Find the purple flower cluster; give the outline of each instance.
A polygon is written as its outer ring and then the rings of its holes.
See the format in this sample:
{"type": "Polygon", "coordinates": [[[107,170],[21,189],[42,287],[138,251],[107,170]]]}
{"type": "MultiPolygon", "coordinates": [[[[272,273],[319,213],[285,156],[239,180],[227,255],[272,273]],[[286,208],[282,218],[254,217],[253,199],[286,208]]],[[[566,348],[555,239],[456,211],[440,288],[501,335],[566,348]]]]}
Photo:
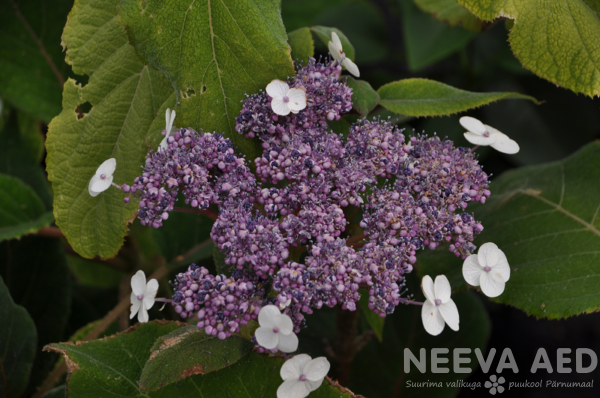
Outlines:
{"type": "Polygon", "coordinates": [[[196,314],[198,321],[197,326],[204,329],[207,334],[211,334],[223,339],[234,333],[240,332],[240,327],[257,318],[259,312],[264,300],[264,288],[255,275],[240,271],[234,271],[231,277],[222,275],[212,276],[206,268],[192,264],[185,273],[180,273],[172,283],[174,291],[172,300],[176,311],[183,318],[191,317],[196,314]]]}
{"type": "Polygon", "coordinates": [[[183,129],[169,138],[167,150],[149,154],[142,174],[129,189],[139,197],[141,223],[159,227],[173,208],[176,197],[180,191],[188,205],[203,210],[217,206],[219,210],[210,235],[224,258],[224,266],[232,276],[214,275],[194,265],[175,279],[173,303],[182,317],[198,316],[200,326],[208,333],[225,338],[256,317],[262,305],[273,302],[292,318],[296,332],[303,325],[305,315],[324,305],[356,310],[360,287],[369,290],[369,307],[381,316],[391,313],[403,301],[405,274],[411,272],[419,250],[446,245],[455,255],[465,257],[474,251],[473,239],[483,228],[465,209],[471,201],[484,203],[489,196],[488,179],[471,151],[454,147],[452,142],[435,137],[413,136],[407,140],[402,132],[388,120],[361,120],[352,126],[346,138],[328,131],[327,121],[338,119],[351,108],[351,90],[340,77],[341,68],[336,62],[321,63],[312,59],[287,81],[290,87],[304,87],[307,97],[307,108],[297,113],[282,117],[272,111],[268,95],[264,92],[248,96],[237,119],[236,131],[249,137],[259,137],[264,152],[255,160],[255,173],[236,155],[230,141],[222,136],[183,129]],[[363,214],[359,225],[347,226],[361,209],[363,214]],[[359,232],[350,237],[348,231],[359,232]]]}

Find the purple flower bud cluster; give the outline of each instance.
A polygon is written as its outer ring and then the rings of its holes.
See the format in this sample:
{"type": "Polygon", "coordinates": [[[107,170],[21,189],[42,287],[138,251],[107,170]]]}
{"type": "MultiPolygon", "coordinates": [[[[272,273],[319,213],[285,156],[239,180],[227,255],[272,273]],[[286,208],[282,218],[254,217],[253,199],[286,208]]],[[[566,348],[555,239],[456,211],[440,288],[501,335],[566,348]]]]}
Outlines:
{"type": "MultiPolygon", "coordinates": [[[[172,211],[179,191],[183,192],[185,203],[195,208],[206,209],[212,204],[228,201],[251,200],[256,192],[256,179],[245,163],[245,159],[236,156],[231,141],[218,134],[200,134],[190,129],[181,129],[168,138],[168,148],[157,152],[150,151],[143,167],[144,171],[141,176],[137,177],[131,187],[124,185],[122,190],[135,194],[139,199],[138,217],[143,225],[150,225],[158,229],[168,217],[168,212],[172,211]]],[[[126,197],[124,201],[129,202],[131,197],[126,197]]]]}
{"type": "Polygon", "coordinates": [[[296,76],[288,80],[289,88],[305,88],[307,98],[307,107],[299,113],[286,116],[280,116],[274,113],[271,108],[271,99],[265,91],[247,97],[240,113],[236,120],[236,131],[243,134],[250,138],[257,136],[265,143],[279,143],[288,141],[300,130],[302,134],[319,135],[322,129],[327,129],[327,120],[339,120],[341,114],[349,112],[352,106],[351,100],[352,90],[340,80],[341,66],[336,62],[321,63],[310,57],[307,65],[299,68],[296,76]]]}
{"type": "Polygon", "coordinates": [[[204,329],[207,334],[217,336],[222,340],[234,333],[240,333],[240,327],[257,318],[259,311],[263,304],[265,291],[263,286],[256,277],[249,273],[238,271],[233,272],[231,278],[222,275],[212,276],[206,268],[192,264],[185,273],[178,274],[172,283],[174,291],[173,298],[173,303],[175,310],[183,318],[191,317],[196,314],[198,321],[197,326],[204,329]]]}
{"type": "Polygon", "coordinates": [[[454,147],[452,142],[435,137],[413,136],[407,140],[402,131],[386,120],[360,120],[351,127],[347,138],[328,131],[326,121],[337,119],[351,108],[351,90],[340,78],[341,69],[335,61],[324,64],[311,59],[288,83],[290,87],[304,87],[308,106],[298,113],[282,117],[273,113],[268,95],[263,92],[248,96],[236,121],[236,131],[249,137],[259,137],[264,152],[255,161],[255,173],[246,165],[243,157],[236,156],[231,141],[218,134],[202,134],[183,129],[168,139],[168,149],[158,152],[150,152],[142,176],[137,178],[130,190],[140,198],[139,217],[145,225],[160,226],[173,208],[177,193],[182,192],[187,204],[202,210],[216,204],[220,209],[210,234],[232,276],[210,275],[207,270],[193,265],[174,281],[176,310],[185,318],[197,314],[199,326],[208,333],[225,338],[256,317],[262,305],[274,302],[292,318],[296,332],[303,324],[305,315],[324,305],[356,310],[360,286],[369,290],[369,308],[383,317],[403,301],[405,274],[411,272],[419,250],[446,245],[451,252],[464,258],[475,250],[473,239],[484,227],[464,210],[473,201],[484,203],[489,196],[488,177],[471,151],[454,147]],[[363,210],[360,225],[347,226],[358,210],[363,210]],[[272,286],[277,298],[267,296],[266,287],[272,286]],[[358,231],[354,238],[346,231],[358,231]]]}

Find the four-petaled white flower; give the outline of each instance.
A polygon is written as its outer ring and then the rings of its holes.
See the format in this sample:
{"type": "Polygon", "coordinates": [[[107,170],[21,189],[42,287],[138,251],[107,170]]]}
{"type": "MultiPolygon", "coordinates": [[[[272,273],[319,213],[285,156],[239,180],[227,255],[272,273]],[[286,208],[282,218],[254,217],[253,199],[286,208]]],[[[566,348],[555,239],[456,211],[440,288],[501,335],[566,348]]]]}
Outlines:
{"type": "Polygon", "coordinates": [[[425,330],[430,334],[435,336],[441,334],[447,322],[449,327],[455,331],[459,331],[459,315],[457,307],[451,298],[451,286],[446,276],[440,275],[437,276],[434,283],[431,277],[427,275],[422,279],[421,287],[426,298],[422,308],[422,319],[425,330]]]}
{"type": "Polygon", "coordinates": [[[343,51],[342,44],[336,32],[332,32],[331,39],[328,44],[329,51],[334,59],[335,59],[343,66],[348,70],[348,72],[359,78],[360,74],[358,67],[353,61],[346,57],[345,53],[343,51]]]}
{"type": "Polygon", "coordinates": [[[490,146],[500,152],[508,154],[514,154],[520,151],[520,147],[516,142],[503,133],[492,127],[484,124],[480,121],[471,117],[462,117],[459,121],[462,126],[468,130],[468,131],[464,133],[465,138],[472,144],[483,146],[490,146]]]}
{"type": "Polygon", "coordinates": [[[510,268],[505,254],[498,248],[496,244],[490,242],[482,245],[479,249],[478,254],[472,254],[463,262],[463,275],[468,284],[475,286],[480,286],[483,293],[489,297],[496,297],[503,293],[505,287],[505,283],[510,279],[510,268]]]}
{"type": "Polygon", "coordinates": [[[171,132],[172,132],[173,128],[174,121],[176,114],[175,110],[172,110],[168,109],[167,108],[165,117],[166,121],[165,136],[159,145],[158,151],[166,150],[168,147],[168,141],[167,141],[171,132]]]}
{"type": "Polygon", "coordinates": [[[142,323],[148,322],[148,310],[154,305],[157,292],[159,286],[157,280],[153,279],[146,283],[146,277],[143,271],[140,270],[132,277],[131,282],[132,293],[130,298],[131,302],[130,315],[131,320],[138,312],[138,321],[142,323]]]}
{"type": "Polygon", "coordinates": [[[102,163],[98,168],[95,174],[91,179],[89,183],[88,190],[90,195],[94,197],[98,195],[102,192],[106,190],[111,186],[113,179],[113,174],[116,168],[116,158],[110,158],[102,163]]]}
{"type": "Polygon", "coordinates": [[[321,357],[313,359],[308,355],[304,354],[299,354],[285,362],[280,371],[280,375],[284,381],[277,390],[277,398],[303,398],[309,395],[313,391],[319,388],[328,372],[330,368],[330,364],[325,357],[321,357]]]}
{"type": "Polygon", "coordinates": [[[266,90],[267,94],[272,98],[271,103],[271,108],[277,115],[286,116],[291,112],[296,113],[305,108],[307,104],[306,93],[304,88],[290,88],[288,84],[280,80],[276,79],[267,85],[266,90]]]}
{"type": "Polygon", "coordinates": [[[275,305],[268,305],[261,308],[258,317],[260,327],[256,329],[255,336],[259,345],[270,350],[276,348],[283,352],[289,353],[295,351],[298,346],[298,339],[293,330],[293,324],[291,318],[285,314],[281,314],[280,310],[275,305]]]}

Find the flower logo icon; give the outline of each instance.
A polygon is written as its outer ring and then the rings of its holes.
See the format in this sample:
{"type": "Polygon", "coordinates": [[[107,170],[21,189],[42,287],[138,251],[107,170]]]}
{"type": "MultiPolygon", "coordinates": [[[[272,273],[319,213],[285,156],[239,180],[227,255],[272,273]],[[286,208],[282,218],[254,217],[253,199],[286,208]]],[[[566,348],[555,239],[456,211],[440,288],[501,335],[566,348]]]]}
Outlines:
{"type": "Polygon", "coordinates": [[[490,389],[490,394],[493,395],[504,392],[505,388],[499,384],[503,384],[505,381],[504,377],[499,377],[499,378],[495,375],[491,375],[490,377],[490,381],[486,381],[484,385],[485,387],[490,389]]]}

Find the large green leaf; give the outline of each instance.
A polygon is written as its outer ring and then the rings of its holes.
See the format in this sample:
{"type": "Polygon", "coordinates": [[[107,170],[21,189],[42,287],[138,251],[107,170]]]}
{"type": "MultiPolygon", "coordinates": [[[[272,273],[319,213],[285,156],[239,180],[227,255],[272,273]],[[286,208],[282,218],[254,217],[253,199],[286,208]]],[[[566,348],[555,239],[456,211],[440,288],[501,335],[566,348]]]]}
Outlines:
{"type": "Polygon", "coordinates": [[[0,96],[9,101],[19,108],[47,122],[60,112],[61,96],[61,88],[69,68],[63,61],[61,43],[61,34],[73,1],[67,0],[56,0],[49,3],[32,0],[8,0],[0,2],[0,82],[0,96]]]}
{"type": "Polygon", "coordinates": [[[451,26],[461,26],[467,30],[477,32],[481,32],[482,21],[480,20],[459,4],[458,5],[457,0],[413,0],[416,5],[422,10],[430,14],[438,20],[441,21],[446,22],[451,26]]]}
{"type": "Polygon", "coordinates": [[[249,341],[237,336],[232,336],[228,339],[222,340],[212,335],[208,336],[196,326],[188,326],[176,330],[159,338],[152,347],[150,357],[144,368],[140,377],[140,389],[147,392],[156,390],[195,374],[205,374],[222,369],[235,363],[253,349],[253,345],[249,341]]]}
{"type": "Polygon", "coordinates": [[[71,79],[66,82],[63,93],[63,111],[50,123],[47,141],[47,170],[54,189],[55,201],[54,212],[56,221],[74,249],[87,259],[98,255],[104,258],[113,257],[123,243],[127,221],[133,217],[137,205],[133,203],[126,206],[123,201],[124,192],[111,188],[95,198],[88,194],[88,183],[98,166],[108,158],[116,158],[117,164],[114,182],[131,184],[139,172],[149,148],[155,148],[160,140],[160,133],[164,128],[164,113],[167,106],[174,104],[173,91],[167,79],[159,72],[143,64],[128,43],[123,27],[117,23],[117,0],[77,0],[71,13],[63,35],[63,41],[67,49],[67,59],[76,73],[90,75],[89,83],[82,87],[71,79]],[[79,117],[76,108],[88,101],[92,107],[89,113],[79,117]]]}
{"type": "Polygon", "coordinates": [[[597,0],[529,0],[517,1],[495,0],[456,0],[464,7],[483,20],[491,21],[499,17],[515,19],[515,23],[510,33],[509,38],[512,50],[523,66],[538,75],[556,84],[561,85],[576,92],[592,96],[600,94],[600,48],[597,44],[600,39],[600,20],[598,16],[600,4],[597,0]]]}
{"type": "Polygon", "coordinates": [[[31,188],[18,179],[5,174],[0,174],[0,241],[7,239],[17,238],[26,234],[35,232],[41,228],[50,224],[53,220],[52,212],[46,212],[43,204],[32,188],[31,188]]]}
{"type": "Polygon", "coordinates": [[[413,4],[413,0],[400,0],[402,8],[402,15],[406,56],[409,68],[414,71],[420,70],[437,62],[464,48],[476,35],[476,34],[457,27],[453,28],[438,22],[428,15],[421,11],[413,4]]]}
{"type": "Polygon", "coordinates": [[[301,61],[305,64],[308,62],[308,58],[314,56],[314,42],[310,28],[306,27],[302,27],[293,31],[288,34],[288,42],[292,50],[291,55],[293,60],[296,61],[296,60],[301,61]]]}
{"type": "Polygon", "coordinates": [[[393,112],[409,116],[421,117],[426,116],[440,116],[453,114],[482,106],[503,99],[526,99],[537,102],[535,98],[523,94],[506,92],[476,93],[458,89],[440,82],[419,78],[411,78],[389,83],[379,88],[380,104],[393,112]]]}
{"type": "MultiPolygon", "coordinates": [[[[142,370],[141,364],[146,363],[150,357],[152,347],[157,339],[181,327],[181,323],[155,321],[145,324],[139,324],[122,333],[100,340],[76,344],[64,343],[51,345],[47,349],[60,352],[68,358],[69,374],[67,389],[70,398],[90,397],[121,397],[125,396],[159,398],[173,397],[182,398],[202,397],[221,398],[244,397],[275,397],[277,389],[282,382],[279,372],[284,360],[280,358],[254,353],[248,355],[229,367],[203,375],[194,375],[154,392],[144,393],[140,390],[138,383],[142,370]]],[[[352,393],[334,384],[329,380],[325,380],[322,386],[310,395],[316,398],[354,398],[352,393]]]]}
{"type": "MultiPolygon", "coordinates": [[[[468,373],[457,373],[453,371],[452,348],[470,348],[472,353],[462,355],[463,358],[470,358],[471,364],[462,366],[475,369],[477,365],[474,349],[478,348],[484,352],[490,330],[490,323],[483,305],[472,292],[463,292],[452,296],[458,308],[460,316],[460,330],[456,332],[446,327],[440,336],[432,336],[426,333],[422,325],[421,312],[422,307],[413,305],[399,306],[392,315],[386,317],[383,342],[372,341],[354,358],[350,387],[358,393],[375,397],[400,397],[404,398],[430,396],[435,397],[455,397],[460,387],[456,383],[468,376],[468,373]],[[410,373],[404,373],[404,348],[408,348],[419,359],[420,348],[425,348],[427,355],[427,371],[421,374],[412,364],[410,373]],[[450,369],[448,373],[431,373],[430,353],[433,348],[449,348],[449,354],[439,356],[449,358],[450,363],[442,366],[450,369]],[[428,381],[442,384],[442,388],[414,387],[408,386],[408,381],[415,383],[428,381]],[[455,382],[454,386],[445,384],[455,382]]],[[[417,291],[419,283],[414,283],[411,292],[416,294],[418,299],[423,300],[421,292],[417,291]]]]}
{"type": "Polygon", "coordinates": [[[2,322],[0,329],[0,367],[2,376],[0,380],[0,397],[5,398],[21,396],[27,384],[35,355],[37,337],[34,322],[24,308],[14,303],[1,277],[0,278],[0,318],[2,322]]]}
{"type": "MultiPolygon", "coordinates": [[[[600,281],[600,219],[597,214],[600,207],[600,143],[593,143],[563,161],[509,171],[493,182],[491,187],[492,195],[485,205],[474,206],[475,217],[481,221],[485,229],[474,243],[495,242],[507,256],[512,272],[504,293],[494,300],[514,306],[538,317],[559,318],[597,311],[600,307],[600,293],[597,286],[600,281]]],[[[419,273],[446,273],[455,288],[466,285],[461,275],[462,261],[451,259],[452,254],[435,252],[419,261],[419,273]]]]}
{"type": "Polygon", "coordinates": [[[361,80],[357,80],[350,76],[346,76],[346,84],[353,90],[352,95],[352,102],[353,108],[358,112],[361,117],[365,117],[378,105],[379,99],[379,95],[371,86],[367,81],[361,80]]]}
{"type": "Polygon", "coordinates": [[[121,3],[120,20],[126,27],[130,42],[134,45],[138,54],[150,65],[164,72],[176,90],[178,103],[177,125],[212,131],[222,132],[233,141],[239,151],[253,159],[262,152],[258,141],[246,139],[235,131],[235,119],[239,114],[245,94],[255,93],[264,88],[274,79],[284,79],[294,74],[287,37],[281,18],[279,0],[233,0],[211,1],[179,0],[170,2],[168,6],[158,0],[126,0],[121,3]]]}
{"type": "Polygon", "coordinates": [[[62,339],[65,328],[70,311],[71,289],[70,277],[60,239],[35,236],[25,236],[18,240],[11,240],[0,243],[0,275],[4,280],[15,303],[24,307],[30,315],[34,322],[38,333],[38,342],[35,359],[26,396],[30,395],[43,379],[45,375],[51,368],[56,359],[56,355],[49,355],[41,351],[43,346],[62,339]]]}

